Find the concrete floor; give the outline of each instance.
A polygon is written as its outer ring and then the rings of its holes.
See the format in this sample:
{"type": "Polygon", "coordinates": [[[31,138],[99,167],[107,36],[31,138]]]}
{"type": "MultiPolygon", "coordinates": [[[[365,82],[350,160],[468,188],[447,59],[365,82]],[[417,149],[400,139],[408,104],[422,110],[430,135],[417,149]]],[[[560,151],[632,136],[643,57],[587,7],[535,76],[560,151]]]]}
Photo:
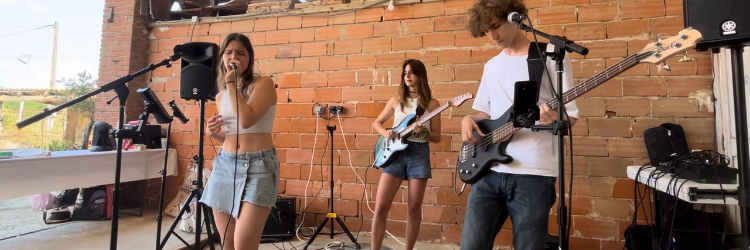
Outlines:
{"type": "MultiPolygon", "coordinates": [[[[47,225],[42,222],[42,211],[31,211],[29,197],[24,197],[10,200],[0,201],[0,249],[26,250],[51,249],[57,249],[61,248],[83,250],[99,250],[109,248],[110,242],[111,221],[76,221],[57,224],[47,225]]],[[[159,212],[155,210],[145,210],[143,217],[128,215],[120,215],[118,234],[118,249],[156,249],[156,222],[154,217],[159,212]]],[[[345,234],[336,235],[332,241],[328,235],[321,234],[308,249],[324,249],[326,244],[337,241],[345,244],[344,249],[354,249],[353,245],[345,234]]],[[[269,243],[261,244],[260,250],[292,249],[291,244],[301,250],[306,244],[295,237],[289,241],[273,244],[269,243]]],[[[456,250],[459,246],[443,244],[430,244],[417,242],[415,249],[456,250]]],[[[164,249],[188,249],[181,241],[172,235],[168,241],[164,249]]],[[[403,249],[403,245],[387,237],[384,241],[384,249],[397,250],[403,249]]],[[[369,249],[370,238],[363,232],[358,239],[362,249],[369,249]]],[[[175,219],[167,216],[162,223],[162,235],[164,235],[175,219]]],[[[194,235],[175,230],[179,235],[189,243],[194,243],[194,235]]],[[[331,245],[332,249],[339,249],[337,245],[331,245]]],[[[214,249],[221,249],[220,245],[216,244],[214,249]]],[[[202,240],[208,240],[204,233],[202,240]]]]}

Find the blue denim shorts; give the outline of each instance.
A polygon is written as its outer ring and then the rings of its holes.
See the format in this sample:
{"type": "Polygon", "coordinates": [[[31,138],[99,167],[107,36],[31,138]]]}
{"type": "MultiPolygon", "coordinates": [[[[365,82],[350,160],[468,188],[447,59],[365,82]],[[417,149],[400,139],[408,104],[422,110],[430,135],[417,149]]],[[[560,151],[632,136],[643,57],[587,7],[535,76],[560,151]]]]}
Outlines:
{"type": "Polygon", "coordinates": [[[213,169],[205,187],[202,197],[200,201],[208,206],[233,216],[237,219],[242,201],[264,206],[274,207],[278,196],[280,163],[276,155],[275,147],[264,151],[232,153],[227,152],[222,149],[213,161],[213,169]],[[237,162],[235,166],[235,156],[237,156],[237,162]]]}
{"type": "Polygon", "coordinates": [[[407,141],[409,146],[405,149],[393,155],[394,158],[388,163],[381,167],[383,172],[404,180],[424,178],[431,178],[431,168],[429,142],[415,142],[407,141]]]}

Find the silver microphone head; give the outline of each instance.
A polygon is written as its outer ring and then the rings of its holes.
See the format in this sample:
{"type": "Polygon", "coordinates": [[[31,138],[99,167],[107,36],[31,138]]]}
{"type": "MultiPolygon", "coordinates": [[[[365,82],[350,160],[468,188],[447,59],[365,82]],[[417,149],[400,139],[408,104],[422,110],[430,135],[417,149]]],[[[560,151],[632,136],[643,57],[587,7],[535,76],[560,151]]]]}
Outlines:
{"type": "Polygon", "coordinates": [[[513,19],[514,15],[515,16],[520,14],[517,12],[512,12],[510,13],[509,13],[507,17],[507,21],[510,23],[516,23],[513,19]]]}
{"type": "Polygon", "coordinates": [[[236,70],[236,65],[233,61],[231,64],[230,62],[230,67],[235,70],[236,70]]]}

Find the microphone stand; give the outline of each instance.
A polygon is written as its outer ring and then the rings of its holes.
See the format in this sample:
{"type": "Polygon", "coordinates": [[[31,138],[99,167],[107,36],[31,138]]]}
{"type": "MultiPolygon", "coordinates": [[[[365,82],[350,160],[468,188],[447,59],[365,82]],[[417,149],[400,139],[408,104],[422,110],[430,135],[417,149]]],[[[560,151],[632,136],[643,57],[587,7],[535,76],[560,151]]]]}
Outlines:
{"type": "Polygon", "coordinates": [[[559,171],[558,186],[559,198],[558,207],[559,245],[559,250],[568,250],[569,241],[566,228],[567,224],[567,208],[565,204],[564,167],[564,137],[567,133],[570,126],[570,122],[563,119],[563,111],[565,100],[562,100],[563,92],[563,60],[565,57],[565,52],[574,52],[583,55],[588,54],[588,49],[582,46],[576,44],[572,41],[560,36],[550,35],[536,30],[517,21],[519,29],[524,30],[548,39],[555,48],[555,52],[542,52],[547,56],[556,61],[557,85],[557,107],[549,107],[552,108],[557,108],[558,119],[553,121],[552,125],[534,125],[530,126],[533,131],[544,130],[549,130],[558,137],[558,165],[559,171]]]}
{"type": "Polygon", "coordinates": [[[126,84],[135,78],[147,72],[152,71],[161,66],[171,67],[170,62],[174,61],[180,58],[181,54],[175,54],[156,64],[151,64],[147,67],[141,70],[121,77],[111,82],[101,86],[100,88],[75,99],[60,105],[51,109],[45,108],[43,112],[15,124],[20,129],[39,121],[61,110],[92,97],[100,93],[114,90],[120,102],[118,128],[114,132],[115,138],[118,138],[117,143],[117,151],[115,173],[115,186],[113,192],[113,210],[110,243],[110,249],[113,250],[117,249],[117,239],[119,207],[119,195],[123,140],[124,138],[131,137],[133,133],[123,130],[124,120],[124,112],[126,101],[130,91],[126,84]]]}

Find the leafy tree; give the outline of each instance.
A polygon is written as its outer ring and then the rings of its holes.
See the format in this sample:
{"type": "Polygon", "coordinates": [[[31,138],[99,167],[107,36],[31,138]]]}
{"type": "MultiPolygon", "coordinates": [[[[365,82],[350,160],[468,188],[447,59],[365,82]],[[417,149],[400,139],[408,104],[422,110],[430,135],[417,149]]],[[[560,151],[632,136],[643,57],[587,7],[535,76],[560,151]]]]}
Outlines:
{"type": "MultiPolygon", "coordinates": [[[[93,91],[97,88],[98,79],[92,79],[92,75],[85,71],[78,73],[76,78],[62,78],[56,81],[58,83],[65,87],[60,96],[62,98],[62,102],[66,102],[80,97],[93,91]]],[[[95,107],[95,97],[90,97],[67,108],[69,109],[73,109],[80,115],[88,119],[87,123],[82,134],[81,141],[81,149],[87,149],[88,145],[88,141],[94,121],[95,107]]]]}

